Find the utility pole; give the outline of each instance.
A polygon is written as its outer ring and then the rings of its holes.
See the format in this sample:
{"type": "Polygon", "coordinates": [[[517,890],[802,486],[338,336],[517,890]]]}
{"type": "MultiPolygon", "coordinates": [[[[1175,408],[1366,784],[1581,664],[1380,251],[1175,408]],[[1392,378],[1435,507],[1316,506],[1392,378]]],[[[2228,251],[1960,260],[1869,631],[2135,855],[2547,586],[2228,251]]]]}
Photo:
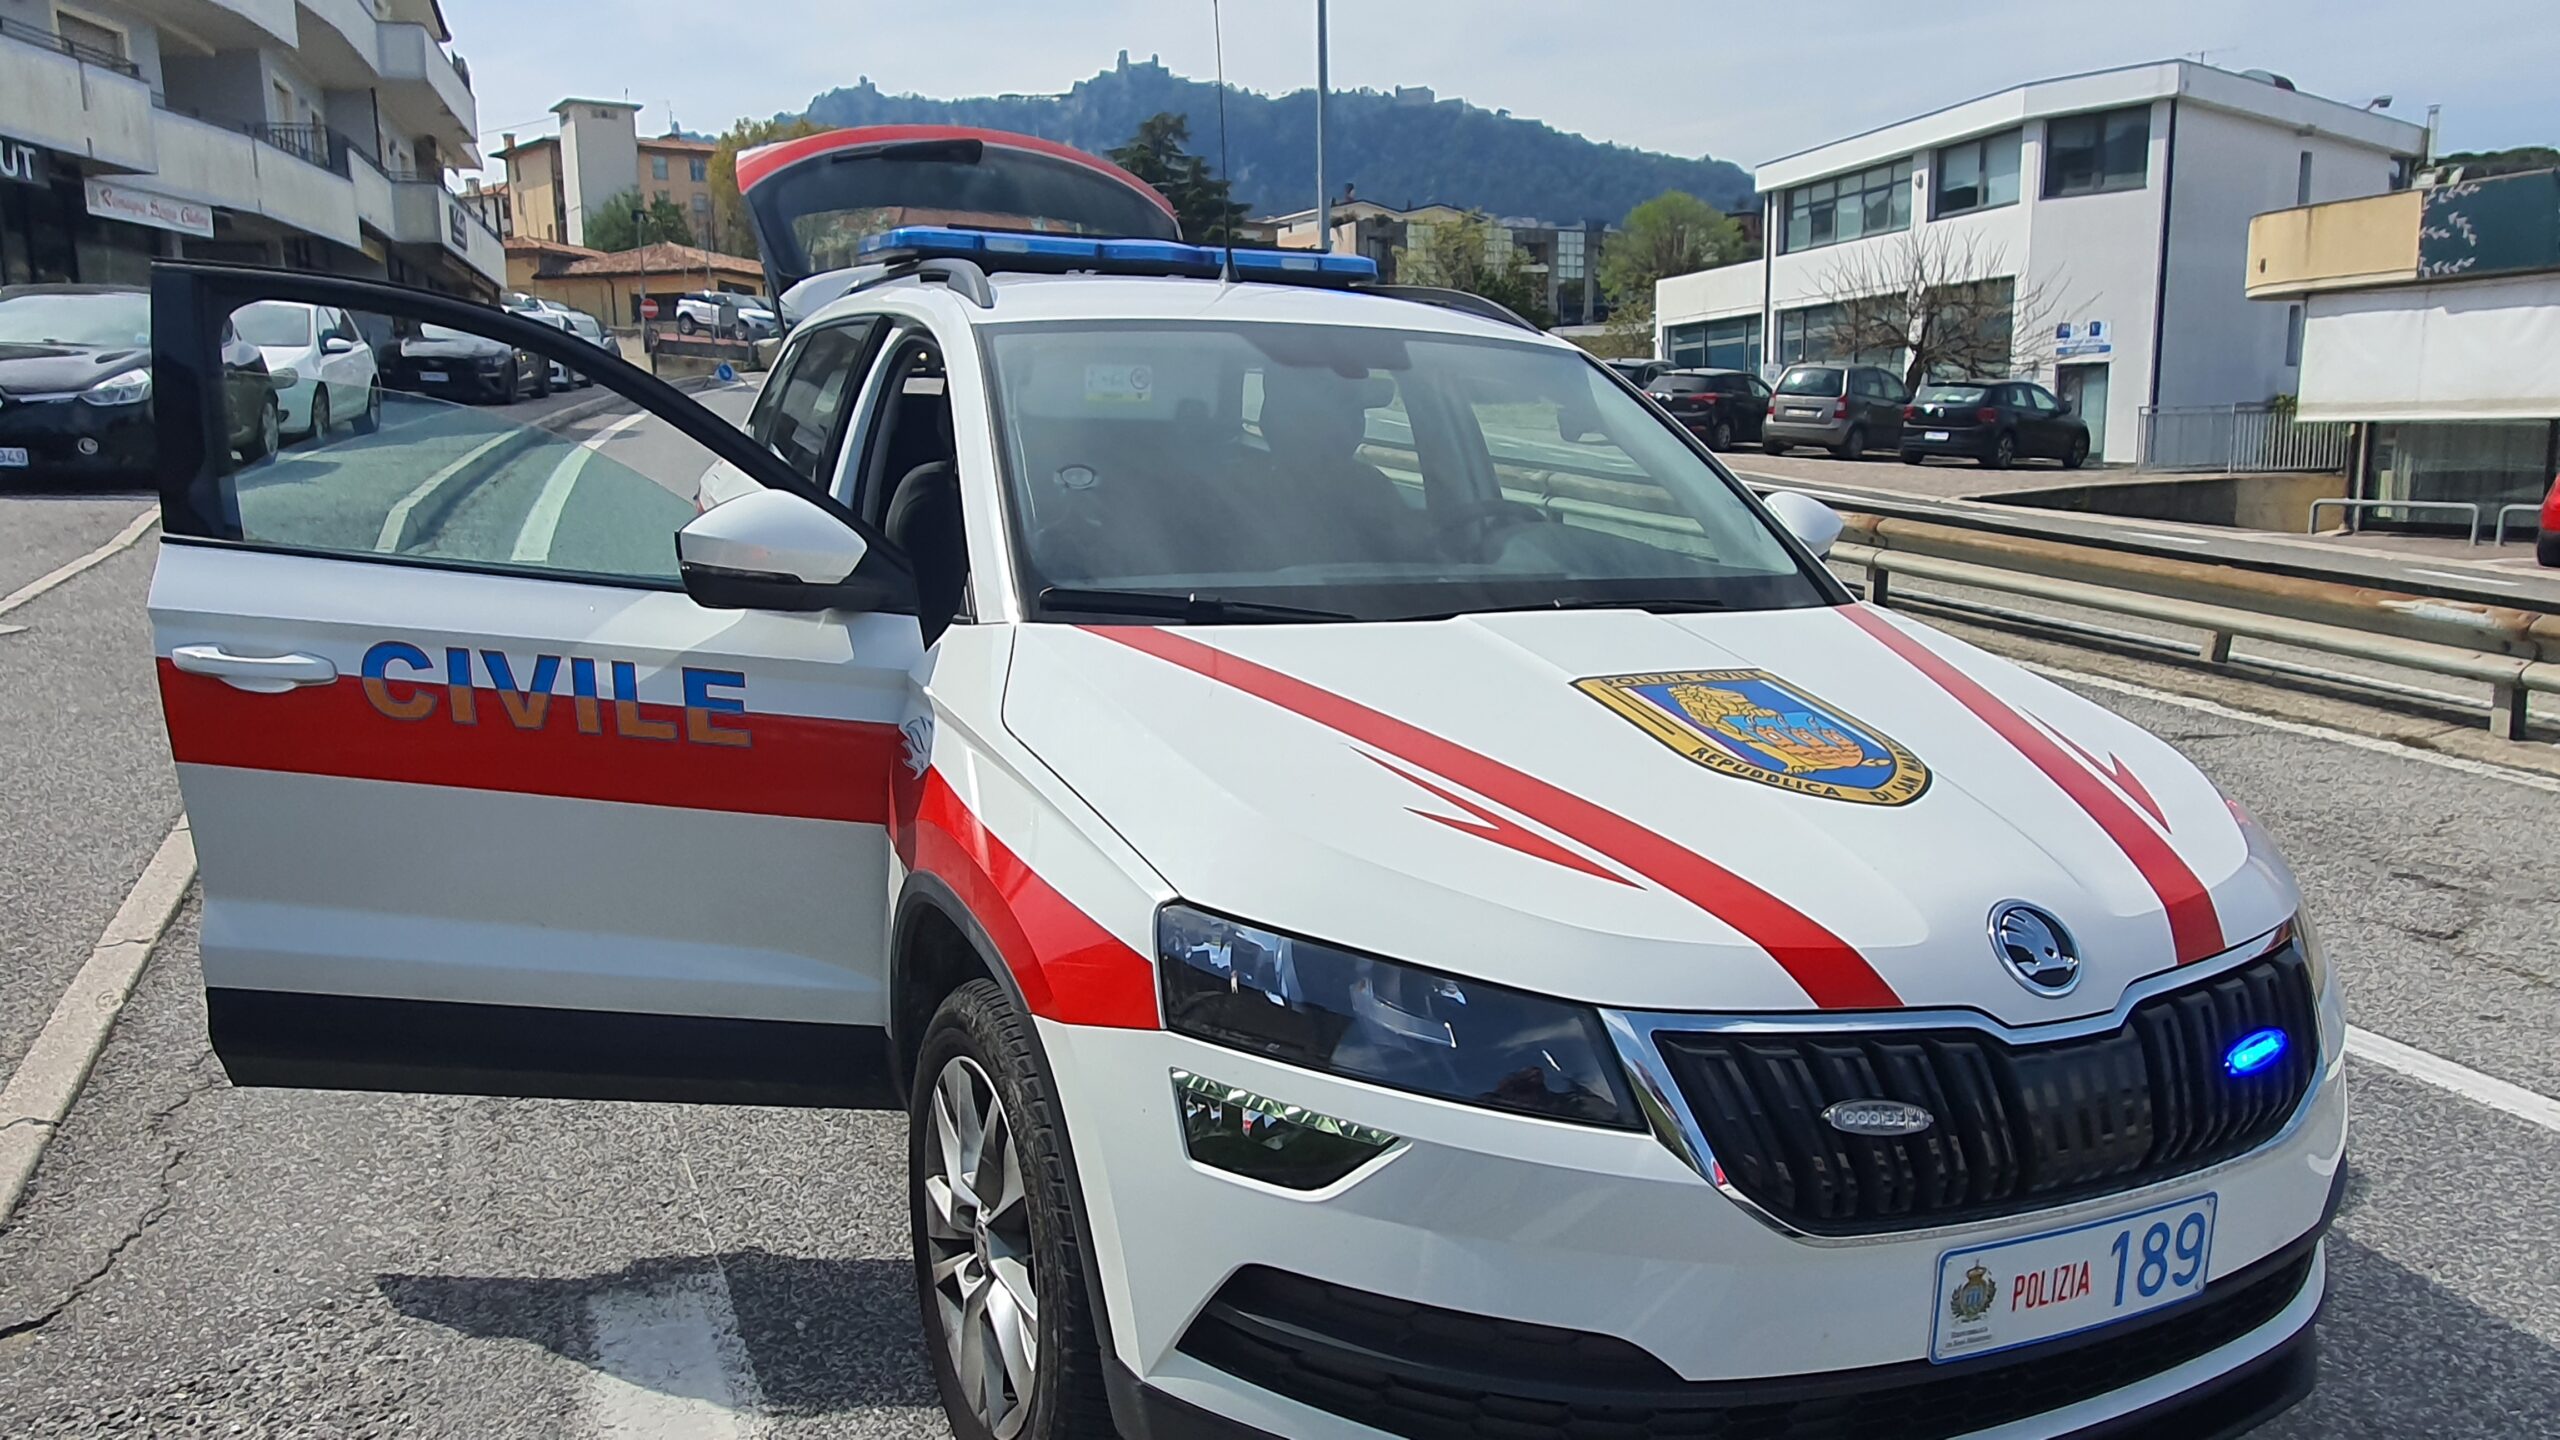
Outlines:
{"type": "Polygon", "coordinates": [[[1318,191],[1318,252],[1328,254],[1332,249],[1331,217],[1332,209],[1325,160],[1325,127],[1329,81],[1329,67],[1327,29],[1327,0],[1315,0],[1317,63],[1315,132],[1316,140],[1315,178],[1318,191]]]}

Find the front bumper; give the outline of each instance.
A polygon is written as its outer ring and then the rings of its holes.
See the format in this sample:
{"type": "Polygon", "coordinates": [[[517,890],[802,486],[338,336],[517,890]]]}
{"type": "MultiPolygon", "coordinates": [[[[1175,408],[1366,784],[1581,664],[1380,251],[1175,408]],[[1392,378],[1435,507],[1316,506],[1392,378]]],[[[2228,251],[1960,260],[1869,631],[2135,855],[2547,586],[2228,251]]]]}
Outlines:
{"type": "Polygon", "coordinates": [[[18,478],[39,483],[81,481],[148,483],[153,478],[156,443],[150,401],[114,406],[92,405],[73,396],[61,399],[0,401],[0,447],[23,448],[29,452],[29,466],[0,469],[0,484],[18,478]],[[83,453],[83,440],[92,442],[95,453],[83,453]]]}
{"type": "MultiPolygon", "coordinates": [[[[1169,1034],[1041,1024],[1073,1138],[1114,1360],[1126,1369],[1121,1422],[1136,1437],[1279,1435],[1315,1440],[1495,1432],[1431,1428],[1351,1394],[1292,1386],[1234,1351],[1234,1283],[1253,1266],[1373,1301],[1589,1339],[1598,1354],[1642,1357],[1655,1398],[1696,1407],[1728,1395],[1900,1388],[2075,1350],[2208,1312],[2201,1300],[2070,1338],[1943,1367],[1928,1362],[1939,1258],[1946,1250],[2054,1230],[2213,1190],[2220,1200],[2206,1296],[2227,1295],[2291,1253],[2301,1268],[2253,1313],[2225,1310],[2248,1326],[2202,1353],[2156,1354],[2099,1393],[2065,1390],[2039,1412],[1927,1432],[2031,1440],[2070,1435],[2213,1435],[2191,1403],[2200,1392],[2230,1390],[2227,1405],[2292,1403],[2326,1274],[2315,1248],[2344,1169],[2343,1023],[2333,985],[2320,1001],[2321,1068],[2295,1123],[2274,1142],[2240,1159],[2146,1189],[1960,1229],[1823,1241],[1784,1234],[1714,1188],[1653,1135],[1600,1130],[1487,1112],[1297,1070],[1169,1034]],[[1403,1143],[1344,1181],[1309,1194],[1281,1190],[1192,1163],[1183,1151],[1169,1072],[1181,1069],[1392,1133],[1403,1143]]],[[[1545,1380],[1497,1371],[1466,1404],[1508,1419],[1504,1435],[1580,1434],[1532,1424],[1545,1380]]],[[[1400,1394],[1413,1356],[1384,1345],[1375,1356],[1400,1394]]],[[[1345,1384],[1358,1378],[1319,1354],[1317,1372],[1345,1384]]]]}

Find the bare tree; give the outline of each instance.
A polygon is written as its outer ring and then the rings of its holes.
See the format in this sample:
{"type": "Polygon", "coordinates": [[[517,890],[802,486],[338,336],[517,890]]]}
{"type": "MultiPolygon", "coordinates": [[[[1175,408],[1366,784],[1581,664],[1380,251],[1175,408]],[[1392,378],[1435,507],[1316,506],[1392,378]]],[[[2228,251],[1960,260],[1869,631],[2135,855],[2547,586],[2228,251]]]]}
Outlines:
{"type": "Polygon", "coordinates": [[[1934,376],[2002,376],[2039,369],[2054,357],[2054,319],[2068,312],[2071,299],[2060,276],[2031,280],[2016,274],[2002,247],[1985,242],[1979,234],[1934,227],[1926,231],[1909,231],[1888,244],[1843,246],[1814,287],[1827,321],[1807,339],[1832,357],[1888,364],[1905,357],[1904,383],[1910,390],[1934,376]]]}

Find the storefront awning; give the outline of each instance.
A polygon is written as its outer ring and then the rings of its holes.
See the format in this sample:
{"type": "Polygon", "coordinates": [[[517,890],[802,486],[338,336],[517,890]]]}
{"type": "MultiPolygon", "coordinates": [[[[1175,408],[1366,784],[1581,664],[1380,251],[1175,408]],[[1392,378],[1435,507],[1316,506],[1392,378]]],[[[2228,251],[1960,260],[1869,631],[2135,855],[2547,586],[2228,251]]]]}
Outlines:
{"type": "Polygon", "coordinates": [[[2313,295],[2308,299],[2297,419],[2304,421],[2438,421],[2560,418],[2560,272],[2496,280],[2434,283],[2313,295]]]}

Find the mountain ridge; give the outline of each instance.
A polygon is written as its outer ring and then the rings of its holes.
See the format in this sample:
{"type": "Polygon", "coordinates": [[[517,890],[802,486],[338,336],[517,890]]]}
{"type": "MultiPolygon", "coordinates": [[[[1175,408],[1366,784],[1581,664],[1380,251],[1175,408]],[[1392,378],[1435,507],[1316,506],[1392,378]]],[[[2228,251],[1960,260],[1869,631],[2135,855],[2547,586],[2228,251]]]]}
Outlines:
{"type": "MultiPolygon", "coordinates": [[[[1692,159],[1601,142],[1415,86],[1394,91],[1335,91],[1326,112],[1329,183],[1356,185],[1358,197],[1406,209],[1438,201],[1505,217],[1531,217],[1557,223],[1622,220],[1629,209],[1665,190],[1684,190],[1729,213],[1754,203],[1751,177],[1732,162],[1704,156],[1692,159]]],[[[804,114],[821,125],[964,124],[1037,135],[1101,154],[1126,142],[1142,120],[1163,111],[1187,116],[1194,150],[1220,171],[1216,86],[1176,74],[1153,59],[1132,62],[1124,51],[1118,63],[1058,95],[1002,95],[947,99],[882,93],[869,78],[814,96],[804,114]]],[[[1314,95],[1311,89],[1278,96],[1231,88],[1226,99],[1235,198],[1257,216],[1313,207],[1314,95]]]]}

